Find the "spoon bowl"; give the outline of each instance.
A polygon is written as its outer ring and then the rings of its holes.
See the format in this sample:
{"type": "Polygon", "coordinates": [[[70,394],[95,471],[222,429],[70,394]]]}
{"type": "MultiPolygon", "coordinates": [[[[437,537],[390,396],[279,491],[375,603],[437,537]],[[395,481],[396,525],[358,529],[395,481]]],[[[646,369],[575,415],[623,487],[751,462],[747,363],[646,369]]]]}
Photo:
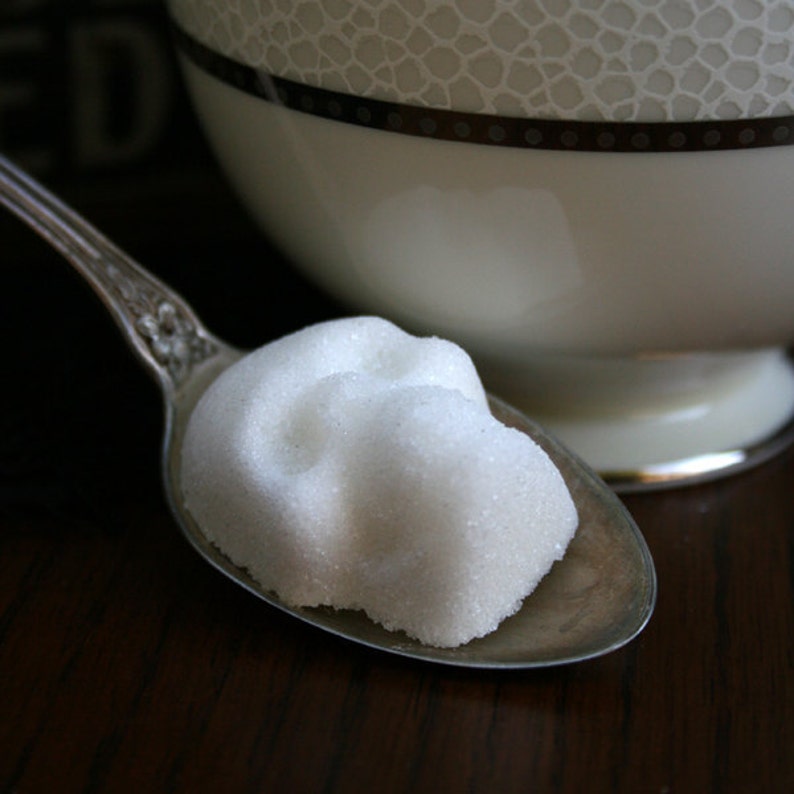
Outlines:
{"type": "Polygon", "coordinates": [[[314,626],[367,646],[411,658],[473,668],[533,668],[563,664],[600,656],[626,644],[641,632],[655,609],[656,577],[651,555],[636,524],[614,493],[580,460],[530,419],[497,398],[489,397],[492,411],[499,420],[528,434],[545,450],[562,473],[579,513],[579,527],[563,559],[556,564],[518,612],[485,637],[453,649],[426,646],[400,632],[387,631],[360,612],[327,608],[293,608],[265,589],[209,542],[183,503],[180,479],[181,448],[187,421],[199,398],[216,377],[245,354],[209,332],[184,300],[23,171],[0,154],[0,202],[56,248],[91,285],[118,324],[127,342],[161,386],[165,411],[165,429],[162,450],[163,483],[169,506],[185,538],[205,560],[258,598],[314,626]]]}

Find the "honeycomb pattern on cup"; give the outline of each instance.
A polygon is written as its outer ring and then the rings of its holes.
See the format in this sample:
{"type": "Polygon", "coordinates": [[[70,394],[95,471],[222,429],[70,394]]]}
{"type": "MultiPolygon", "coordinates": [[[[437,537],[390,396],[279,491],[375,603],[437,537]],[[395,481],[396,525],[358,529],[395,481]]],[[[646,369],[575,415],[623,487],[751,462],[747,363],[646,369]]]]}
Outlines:
{"type": "Polygon", "coordinates": [[[794,112],[794,3],[775,0],[532,0],[182,0],[168,0],[173,17],[183,29],[211,49],[258,69],[308,85],[370,98],[442,109],[536,118],[593,121],[689,121],[783,116],[794,112]]]}

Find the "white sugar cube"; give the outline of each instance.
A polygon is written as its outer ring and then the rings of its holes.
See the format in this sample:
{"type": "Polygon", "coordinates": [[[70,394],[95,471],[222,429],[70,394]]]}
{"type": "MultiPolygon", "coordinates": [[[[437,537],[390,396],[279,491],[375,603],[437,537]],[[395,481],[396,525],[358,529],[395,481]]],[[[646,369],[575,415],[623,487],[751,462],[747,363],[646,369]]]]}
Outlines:
{"type": "Polygon", "coordinates": [[[563,554],[577,527],[577,513],[562,477],[544,452],[526,435],[501,424],[490,414],[482,385],[468,354],[448,341],[410,336],[385,320],[361,316],[312,326],[258,349],[224,372],[203,396],[190,420],[184,442],[182,487],[188,508],[206,535],[232,560],[290,605],[361,609],[388,629],[401,630],[425,644],[451,648],[488,633],[513,612],[563,554]]]}

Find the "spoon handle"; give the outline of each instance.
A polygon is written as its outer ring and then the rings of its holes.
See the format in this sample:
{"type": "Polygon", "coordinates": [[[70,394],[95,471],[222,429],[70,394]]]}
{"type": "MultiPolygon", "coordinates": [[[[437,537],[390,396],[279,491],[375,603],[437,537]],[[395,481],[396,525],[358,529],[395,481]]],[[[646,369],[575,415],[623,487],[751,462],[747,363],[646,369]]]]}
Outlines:
{"type": "Polygon", "coordinates": [[[194,368],[228,348],[225,344],[209,333],[188,305],[173,291],[117,247],[87,221],[64,204],[39,183],[0,154],[0,202],[58,250],[90,284],[116,321],[127,341],[145,365],[156,377],[167,394],[173,394],[190,376],[194,368]]]}

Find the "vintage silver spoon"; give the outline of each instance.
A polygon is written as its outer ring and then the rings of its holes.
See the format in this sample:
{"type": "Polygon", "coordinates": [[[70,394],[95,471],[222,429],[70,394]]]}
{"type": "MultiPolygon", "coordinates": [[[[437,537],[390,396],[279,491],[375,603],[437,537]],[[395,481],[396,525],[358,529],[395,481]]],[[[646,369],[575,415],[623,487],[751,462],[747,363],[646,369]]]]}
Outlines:
{"type": "Polygon", "coordinates": [[[208,562],[259,598],[313,625],[350,640],[407,657],[474,668],[533,668],[580,661],[613,651],[635,638],[648,622],[656,601],[656,576],[650,553],[632,518],[609,488],[585,465],[521,413],[492,397],[492,411],[504,422],[525,431],[545,449],[562,472],[578,508],[581,524],[563,560],[558,562],[519,611],[488,636],[452,650],[425,646],[400,633],[388,632],[359,612],[326,608],[291,609],[228,560],[219,549],[207,541],[183,503],[180,485],[180,451],[186,422],[199,397],[217,375],[245,354],[208,333],[189,306],[175,293],[130,258],[43,187],[0,154],[0,201],[57,249],[93,287],[118,324],[131,347],[160,384],[165,402],[165,431],[161,457],[164,488],[171,509],[185,537],[208,562]]]}

